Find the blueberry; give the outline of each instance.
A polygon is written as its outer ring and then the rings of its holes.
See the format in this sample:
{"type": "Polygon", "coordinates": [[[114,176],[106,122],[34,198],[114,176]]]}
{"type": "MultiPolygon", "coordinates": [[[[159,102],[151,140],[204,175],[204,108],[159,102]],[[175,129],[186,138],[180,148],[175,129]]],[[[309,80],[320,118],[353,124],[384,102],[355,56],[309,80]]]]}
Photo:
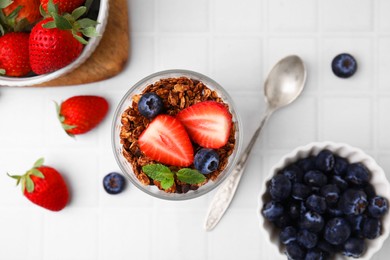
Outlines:
{"type": "Polygon", "coordinates": [[[363,236],[368,239],[374,239],[381,235],[381,222],[379,219],[373,218],[368,218],[364,221],[363,232],[363,236]]]}
{"type": "Polygon", "coordinates": [[[318,240],[317,246],[320,250],[330,256],[334,254],[336,250],[335,246],[331,244],[325,240],[320,240],[319,242],[318,240]]]}
{"type": "Polygon", "coordinates": [[[328,184],[322,187],[321,186],[320,194],[324,197],[327,204],[330,205],[335,205],[338,201],[340,197],[340,190],[338,186],[334,184],[328,184]]]}
{"type": "Polygon", "coordinates": [[[194,166],[200,173],[204,174],[208,174],[218,169],[219,163],[219,156],[217,152],[215,150],[206,148],[201,148],[203,149],[198,150],[194,157],[194,166]]]}
{"type": "Polygon", "coordinates": [[[342,195],[340,199],[339,206],[342,211],[347,215],[353,214],[357,215],[362,213],[366,210],[368,203],[366,194],[362,190],[348,189],[342,195]]]}
{"type": "Polygon", "coordinates": [[[305,229],[303,229],[298,232],[297,239],[298,243],[305,248],[310,249],[310,248],[314,248],[316,246],[318,239],[318,238],[317,234],[311,232],[305,229]]]}
{"type": "Polygon", "coordinates": [[[359,258],[364,252],[365,252],[366,248],[364,240],[359,238],[352,237],[348,239],[343,246],[343,254],[349,257],[359,258]]]}
{"type": "Polygon", "coordinates": [[[283,207],[279,202],[271,201],[266,204],[265,205],[262,211],[263,214],[265,218],[271,221],[273,221],[277,219],[282,216],[284,212],[284,208],[283,207]]]}
{"type": "Polygon", "coordinates": [[[305,260],[323,260],[327,258],[324,252],[318,248],[314,248],[309,250],[308,249],[306,256],[305,255],[305,260]]]}
{"type": "Polygon", "coordinates": [[[306,172],[304,176],[304,182],[308,185],[312,186],[321,187],[327,184],[327,176],[323,173],[320,171],[316,170],[313,170],[306,172]]]}
{"type": "Polygon", "coordinates": [[[117,194],[123,191],[125,184],[125,179],[121,174],[114,172],[107,174],[103,179],[103,186],[106,192],[110,194],[117,194]]]}
{"type": "Polygon", "coordinates": [[[328,150],[322,150],[317,156],[315,161],[315,165],[317,169],[324,172],[328,172],[332,170],[334,166],[335,160],[334,156],[332,152],[328,150]]]}
{"type": "Polygon", "coordinates": [[[303,177],[303,173],[301,169],[296,165],[293,164],[288,166],[284,169],[283,168],[282,174],[289,178],[289,179],[292,183],[297,182],[302,182],[303,177]]]}
{"type": "Polygon", "coordinates": [[[337,76],[341,78],[348,78],[355,74],[357,70],[357,63],[354,57],[351,55],[347,53],[343,53],[338,55],[332,60],[332,63],[331,65],[333,73],[337,76]]]}
{"type": "Polygon", "coordinates": [[[280,232],[279,236],[281,243],[286,245],[290,243],[291,242],[296,241],[297,237],[297,231],[295,227],[291,226],[287,226],[280,232]]]}
{"type": "Polygon", "coordinates": [[[344,158],[337,156],[335,156],[335,161],[333,169],[333,173],[336,175],[340,175],[340,176],[344,175],[347,170],[349,164],[347,160],[344,158]]]}
{"type": "Polygon", "coordinates": [[[307,211],[303,216],[300,223],[300,227],[303,229],[307,229],[309,231],[317,233],[321,231],[323,229],[324,225],[324,219],[319,213],[312,211],[307,211]]]}
{"type": "Polygon", "coordinates": [[[150,119],[153,118],[162,112],[163,108],[163,103],[162,99],[155,93],[151,92],[142,95],[138,103],[138,110],[140,114],[150,119]]]}
{"type": "Polygon", "coordinates": [[[276,227],[283,228],[284,228],[291,225],[292,224],[292,220],[290,216],[287,214],[283,214],[283,215],[273,221],[273,223],[276,227]]]}
{"type": "Polygon", "coordinates": [[[316,157],[314,156],[309,156],[309,157],[301,159],[296,162],[296,165],[304,172],[305,172],[316,169],[315,168],[315,163],[316,157]]]}
{"type": "Polygon", "coordinates": [[[350,224],[352,233],[355,237],[363,238],[363,231],[364,223],[367,218],[367,216],[362,214],[358,215],[348,215],[346,218],[350,224]]]}
{"type": "Polygon", "coordinates": [[[311,194],[306,200],[306,205],[308,209],[316,212],[320,214],[323,214],[326,210],[327,207],[326,202],[324,197],[319,196],[315,194],[311,194]]]}
{"type": "Polygon", "coordinates": [[[304,184],[300,183],[295,183],[292,185],[291,196],[295,199],[300,200],[304,200],[310,195],[311,191],[310,187],[304,184]]]}
{"type": "Polygon", "coordinates": [[[289,260],[300,260],[304,259],[306,253],[304,249],[296,242],[292,242],[286,245],[286,250],[285,252],[289,260]]]}
{"type": "Polygon", "coordinates": [[[346,190],[349,186],[349,185],[341,176],[335,175],[334,175],[331,180],[330,183],[333,184],[337,185],[339,187],[340,191],[342,191],[346,190]]]}
{"type": "Polygon", "coordinates": [[[340,208],[336,207],[328,207],[327,210],[328,215],[332,217],[339,217],[344,216],[344,214],[342,210],[340,208]]]}
{"type": "Polygon", "coordinates": [[[269,192],[274,201],[281,201],[287,199],[290,195],[292,186],[290,180],[285,176],[281,174],[276,174],[271,180],[269,186],[269,192]]]}
{"type": "Polygon", "coordinates": [[[328,221],[325,226],[324,231],[324,239],[331,244],[336,245],[340,245],[343,243],[350,237],[351,231],[350,224],[343,218],[337,217],[328,221]]]}
{"type": "Polygon", "coordinates": [[[300,203],[296,202],[292,202],[288,204],[288,212],[289,216],[293,219],[298,219],[301,215],[300,209],[301,211],[300,203]]]}
{"type": "Polygon", "coordinates": [[[373,185],[369,183],[367,183],[363,189],[366,194],[368,199],[371,199],[375,197],[376,195],[377,197],[375,189],[373,185]]]}
{"type": "Polygon", "coordinates": [[[370,178],[370,174],[366,167],[361,163],[355,163],[349,165],[345,176],[345,180],[351,184],[360,185],[366,184],[369,180],[370,178]]]}
{"type": "Polygon", "coordinates": [[[383,216],[388,210],[388,203],[386,199],[382,197],[378,196],[376,196],[369,201],[368,209],[370,216],[374,217],[375,218],[379,218],[383,216]]]}

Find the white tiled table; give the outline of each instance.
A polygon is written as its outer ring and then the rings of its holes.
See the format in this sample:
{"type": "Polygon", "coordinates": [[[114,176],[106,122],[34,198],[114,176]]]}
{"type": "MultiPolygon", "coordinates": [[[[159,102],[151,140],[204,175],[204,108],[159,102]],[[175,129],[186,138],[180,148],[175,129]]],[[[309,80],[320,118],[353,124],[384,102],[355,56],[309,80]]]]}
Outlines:
{"type": "MultiPolygon", "coordinates": [[[[103,82],[82,86],[51,88],[0,88],[0,260],[29,259],[34,260],[151,259],[174,260],[191,259],[198,260],[275,259],[274,250],[265,245],[265,237],[260,237],[256,209],[260,184],[272,165],[284,154],[297,146],[313,141],[328,140],[347,143],[361,148],[374,157],[390,176],[390,77],[390,1],[385,0],[187,0],[129,0],[129,9],[131,33],[131,55],[127,68],[118,76],[103,82]],[[118,170],[111,148],[110,139],[111,120],[117,103],[130,86],[146,75],[163,69],[178,68],[194,70],[212,77],[229,91],[237,105],[244,124],[244,144],[248,142],[265,107],[262,95],[262,85],[269,70],[280,58],[293,53],[300,55],[308,66],[308,82],[302,97],[290,106],[274,114],[255,147],[235,199],[226,215],[214,231],[208,233],[203,230],[204,217],[213,193],[194,200],[178,202],[165,201],[149,197],[130,184],[124,193],[117,196],[106,195],[102,187],[102,177],[108,172],[118,170]],[[69,206],[59,213],[49,212],[33,205],[22,196],[14,181],[6,176],[6,172],[23,173],[39,156],[44,156],[47,163],[62,172],[70,186],[72,197],[69,206]],[[78,94],[93,94],[105,96],[111,104],[109,116],[98,128],[86,135],[71,139],[64,134],[57,121],[52,100],[59,101],[78,94]],[[330,63],[333,57],[340,52],[350,52],[357,58],[359,69],[356,75],[346,80],[336,78],[331,72],[330,63]]],[[[388,259],[390,239],[373,259],[388,259]]]]}

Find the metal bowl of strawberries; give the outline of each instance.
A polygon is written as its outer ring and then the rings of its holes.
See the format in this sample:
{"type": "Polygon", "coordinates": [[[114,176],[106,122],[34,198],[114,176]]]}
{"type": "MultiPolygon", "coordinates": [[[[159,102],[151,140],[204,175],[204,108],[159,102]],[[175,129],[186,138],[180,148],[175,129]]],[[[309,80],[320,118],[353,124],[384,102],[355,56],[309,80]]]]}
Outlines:
{"type": "Polygon", "coordinates": [[[18,87],[35,85],[49,81],[71,72],[83,63],[94,51],[98,45],[105,30],[108,16],[109,0],[0,0],[0,86],[13,86],[18,87]]]}
{"type": "Polygon", "coordinates": [[[161,199],[174,200],[183,200],[195,198],[205,194],[217,187],[231,172],[241,148],[242,140],[242,128],[240,119],[232,99],[226,91],[218,83],[206,76],[196,72],[185,70],[168,70],[155,73],[144,78],[130,88],[118,105],[113,119],[112,132],[112,144],[115,157],[122,171],[135,186],[148,194],[161,199]]]}

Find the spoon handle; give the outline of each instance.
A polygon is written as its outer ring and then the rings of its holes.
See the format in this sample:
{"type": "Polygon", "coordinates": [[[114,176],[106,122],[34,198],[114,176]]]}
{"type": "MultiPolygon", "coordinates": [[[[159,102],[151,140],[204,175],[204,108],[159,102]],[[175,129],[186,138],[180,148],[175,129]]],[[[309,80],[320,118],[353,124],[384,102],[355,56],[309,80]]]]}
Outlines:
{"type": "Polygon", "coordinates": [[[250,153],[260,133],[268,119],[274,110],[268,107],[262,120],[259,126],[256,130],[247,146],[242,154],[239,159],[231,175],[222,183],[220,187],[217,191],[210,205],[209,210],[206,217],[205,226],[206,231],[211,231],[218,223],[226,211],[230,204],[234,196],[242,175],[245,169],[246,163],[250,153]]]}

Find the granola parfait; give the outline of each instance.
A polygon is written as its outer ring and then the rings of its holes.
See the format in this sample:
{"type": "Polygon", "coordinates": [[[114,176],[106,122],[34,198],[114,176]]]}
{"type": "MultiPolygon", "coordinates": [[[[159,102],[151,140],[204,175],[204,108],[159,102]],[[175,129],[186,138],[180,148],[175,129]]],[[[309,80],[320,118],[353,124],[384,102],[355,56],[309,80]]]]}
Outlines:
{"type": "Polygon", "coordinates": [[[223,181],[231,171],[237,157],[241,144],[240,122],[232,101],[229,96],[219,84],[207,77],[195,72],[183,70],[172,70],[155,73],[145,78],[132,87],[121,101],[116,111],[113,124],[113,146],[116,159],[124,174],[139,188],[149,194],[163,199],[182,200],[197,197],[210,191],[223,181]]]}

